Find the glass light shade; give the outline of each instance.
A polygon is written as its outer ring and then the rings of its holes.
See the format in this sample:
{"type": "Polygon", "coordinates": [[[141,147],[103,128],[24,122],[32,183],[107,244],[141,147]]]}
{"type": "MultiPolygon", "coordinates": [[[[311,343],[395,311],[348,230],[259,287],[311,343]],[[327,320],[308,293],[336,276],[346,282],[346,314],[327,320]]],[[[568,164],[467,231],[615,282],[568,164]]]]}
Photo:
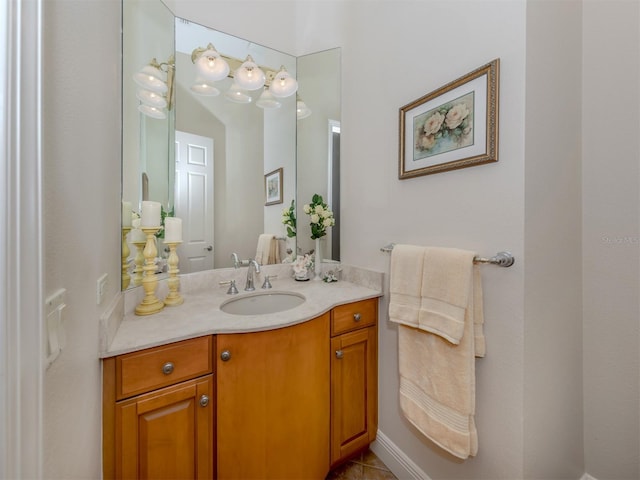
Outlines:
{"type": "Polygon", "coordinates": [[[208,81],[214,82],[226,78],[230,71],[230,67],[224,58],[216,51],[212,49],[207,49],[199,56],[195,63],[196,70],[199,76],[208,81]]]}
{"type": "Polygon", "coordinates": [[[164,111],[156,107],[150,106],[145,104],[141,104],[138,106],[138,110],[145,115],[157,119],[165,119],[166,115],[164,111]]]}
{"type": "Polygon", "coordinates": [[[298,100],[296,103],[296,107],[297,117],[298,120],[306,118],[311,115],[312,112],[308,107],[302,100],[298,100]]]}
{"type": "Polygon", "coordinates": [[[281,69],[276,75],[272,81],[269,88],[271,92],[275,97],[284,98],[290,96],[296,92],[298,88],[297,81],[286,71],[284,67],[281,67],[281,69]]]}
{"type": "Polygon", "coordinates": [[[132,76],[136,84],[145,89],[158,93],[166,93],[168,89],[166,82],[163,79],[163,75],[160,69],[151,65],[148,65],[132,76]]]}
{"type": "Polygon", "coordinates": [[[275,98],[268,89],[264,89],[264,90],[259,98],[256,102],[256,106],[265,109],[271,109],[280,108],[281,104],[275,98]]]}
{"type": "Polygon", "coordinates": [[[196,82],[190,87],[191,91],[199,95],[204,96],[217,96],[221,93],[216,87],[209,84],[197,78],[196,82]]]}
{"type": "Polygon", "coordinates": [[[249,55],[244,63],[235,71],[234,76],[235,82],[240,88],[251,91],[256,90],[264,86],[266,78],[264,73],[253,60],[251,56],[249,55]]]}
{"type": "Polygon", "coordinates": [[[136,97],[142,102],[147,105],[161,109],[167,107],[167,102],[164,96],[154,92],[145,89],[139,88],[136,93],[136,97]]]}
{"type": "Polygon", "coordinates": [[[234,82],[230,88],[225,94],[226,98],[236,103],[246,104],[251,103],[252,99],[250,95],[236,84],[234,82]]]}

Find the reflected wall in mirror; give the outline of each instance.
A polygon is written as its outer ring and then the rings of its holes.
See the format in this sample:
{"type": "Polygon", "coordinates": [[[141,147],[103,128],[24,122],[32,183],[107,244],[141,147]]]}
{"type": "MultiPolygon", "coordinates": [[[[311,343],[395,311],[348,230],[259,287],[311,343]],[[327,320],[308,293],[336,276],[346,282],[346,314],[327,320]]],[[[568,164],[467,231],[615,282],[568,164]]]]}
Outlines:
{"type": "MultiPolygon", "coordinates": [[[[185,242],[181,247],[180,258],[183,272],[233,266],[231,254],[235,252],[242,259],[254,258],[258,253],[258,241],[261,234],[273,234],[277,255],[270,261],[279,262],[286,258],[288,250],[295,251],[295,238],[285,237],[286,230],[281,221],[283,207],[296,198],[296,95],[277,99],[277,108],[260,108],[257,103],[266,88],[245,92],[247,103],[230,100],[234,78],[228,77],[209,85],[218,90],[217,96],[195,94],[192,88],[199,79],[192,58],[193,52],[211,45],[232,65],[230,76],[234,74],[234,69],[250,55],[254,62],[264,71],[278,71],[283,65],[292,77],[296,75],[296,58],[288,55],[180,18],[176,18],[176,130],[210,140],[213,146],[211,173],[213,180],[203,192],[196,183],[201,173],[191,171],[190,148],[179,144],[181,155],[176,154],[178,173],[176,179],[176,214],[184,219],[185,242]],[[281,204],[265,205],[265,174],[278,169],[283,171],[281,204]],[[212,265],[197,265],[202,250],[211,255],[212,265]],[[205,200],[210,202],[206,209],[200,208],[205,200]],[[197,205],[195,212],[189,209],[188,205],[197,205]],[[211,253],[203,249],[213,246],[211,253]]],[[[263,263],[268,263],[268,252],[261,248],[263,263]]]]}
{"type": "MultiPolygon", "coordinates": [[[[131,203],[133,211],[138,211],[142,198],[161,202],[165,211],[174,213],[183,221],[183,242],[178,251],[181,273],[233,266],[231,253],[236,252],[241,259],[254,258],[262,249],[265,233],[276,236],[280,262],[315,248],[309,234],[308,217],[300,208],[315,193],[321,194],[339,217],[340,50],[335,49],[298,58],[175,16],[161,1],[123,0],[123,200],[131,203]],[[298,77],[298,95],[276,99],[280,108],[261,108],[257,106],[263,89],[247,92],[251,100],[248,104],[232,102],[224,96],[234,82],[234,71],[249,55],[267,74],[267,85],[282,65],[292,77],[298,77]],[[141,101],[131,77],[154,58],[158,64],[165,59],[174,66],[169,107],[165,109],[167,119],[151,118],[137,110],[141,101]],[[200,52],[211,44],[231,65],[229,76],[211,84],[220,92],[217,96],[196,94],[193,89],[197,79],[194,51],[200,52]],[[282,168],[282,204],[265,205],[265,174],[282,168]],[[300,232],[297,237],[288,237],[286,225],[282,223],[283,210],[289,207],[295,201],[300,232]],[[296,101],[303,98],[313,113],[303,119],[296,119],[296,101]],[[147,189],[142,178],[148,178],[147,189]]],[[[136,248],[129,233],[122,259],[132,280],[128,286],[137,286],[135,267],[136,248]]],[[[324,258],[339,259],[339,222],[325,238],[324,258]]],[[[164,257],[164,245],[159,237],[158,250],[164,257]]],[[[265,254],[263,263],[277,260],[265,254]]],[[[160,271],[165,263],[161,258],[158,263],[160,271]]],[[[167,71],[163,80],[170,80],[167,71]]]]}
{"type": "Polygon", "coordinates": [[[336,48],[298,57],[299,97],[310,111],[309,115],[298,121],[297,130],[298,148],[297,155],[298,175],[297,179],[298,217],[298,250],[304,253],[315,249],[315,241],[311,239],[311,232],[308,215],[303,212],[303,206],[310,203],[314,194],[320,194],[334,213],[335,226],[327,229],[327,234],[321,240],[321,255],[323,259],[340,260],[340,129],[341,107],[341,49],[336,48]]]}

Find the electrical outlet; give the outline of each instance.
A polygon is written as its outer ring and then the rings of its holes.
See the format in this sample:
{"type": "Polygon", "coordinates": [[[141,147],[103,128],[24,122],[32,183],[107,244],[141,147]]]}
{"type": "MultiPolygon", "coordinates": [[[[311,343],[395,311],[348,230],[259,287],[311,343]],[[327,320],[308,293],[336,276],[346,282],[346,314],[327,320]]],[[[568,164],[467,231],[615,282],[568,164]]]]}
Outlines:
{"type": "Polygon", "coordinates": [[[107,280],[108,274],[105,273],[105,274],[98,278],[97,283],[97,305],[100,305],[103,301],[106,290],[107,280]]]}

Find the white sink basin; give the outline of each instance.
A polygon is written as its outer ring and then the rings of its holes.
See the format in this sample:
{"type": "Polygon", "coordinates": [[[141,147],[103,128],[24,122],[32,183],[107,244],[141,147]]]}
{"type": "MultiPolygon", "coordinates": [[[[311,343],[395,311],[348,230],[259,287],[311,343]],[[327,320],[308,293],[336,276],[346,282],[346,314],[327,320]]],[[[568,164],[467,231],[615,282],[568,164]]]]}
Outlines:
{"type": "Polygon", "coordinates": [[[220,308],[223,312],[235,315],[256,315],[276,313],[288,310],[296,307],[300,305],[306,300],[304,296],[300,294],[291,292],[259,292],[228,300],[222,303],[220,308]]]}

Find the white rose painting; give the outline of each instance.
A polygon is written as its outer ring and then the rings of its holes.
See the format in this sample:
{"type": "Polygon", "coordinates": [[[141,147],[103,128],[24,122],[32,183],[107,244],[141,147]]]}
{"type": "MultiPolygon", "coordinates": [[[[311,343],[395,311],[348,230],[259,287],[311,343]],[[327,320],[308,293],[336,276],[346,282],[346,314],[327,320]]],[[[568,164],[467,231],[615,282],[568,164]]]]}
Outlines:
{"type": "Polygon", "coordinates": [[[498,134],[499,58],[494,60],[443,86],[401,107],[399,111],[400,138],[399,147],[399,179],[406,179],[474,166],[498,161],[498,134]]]}
{"type": "Polygon", "coordinates": [[[449,102],[445,103],[414,118],[414,161],[472,145],[474,138],[473,120],[474,116],[474,92],[472,91],[461,97],[449,102]]]}

